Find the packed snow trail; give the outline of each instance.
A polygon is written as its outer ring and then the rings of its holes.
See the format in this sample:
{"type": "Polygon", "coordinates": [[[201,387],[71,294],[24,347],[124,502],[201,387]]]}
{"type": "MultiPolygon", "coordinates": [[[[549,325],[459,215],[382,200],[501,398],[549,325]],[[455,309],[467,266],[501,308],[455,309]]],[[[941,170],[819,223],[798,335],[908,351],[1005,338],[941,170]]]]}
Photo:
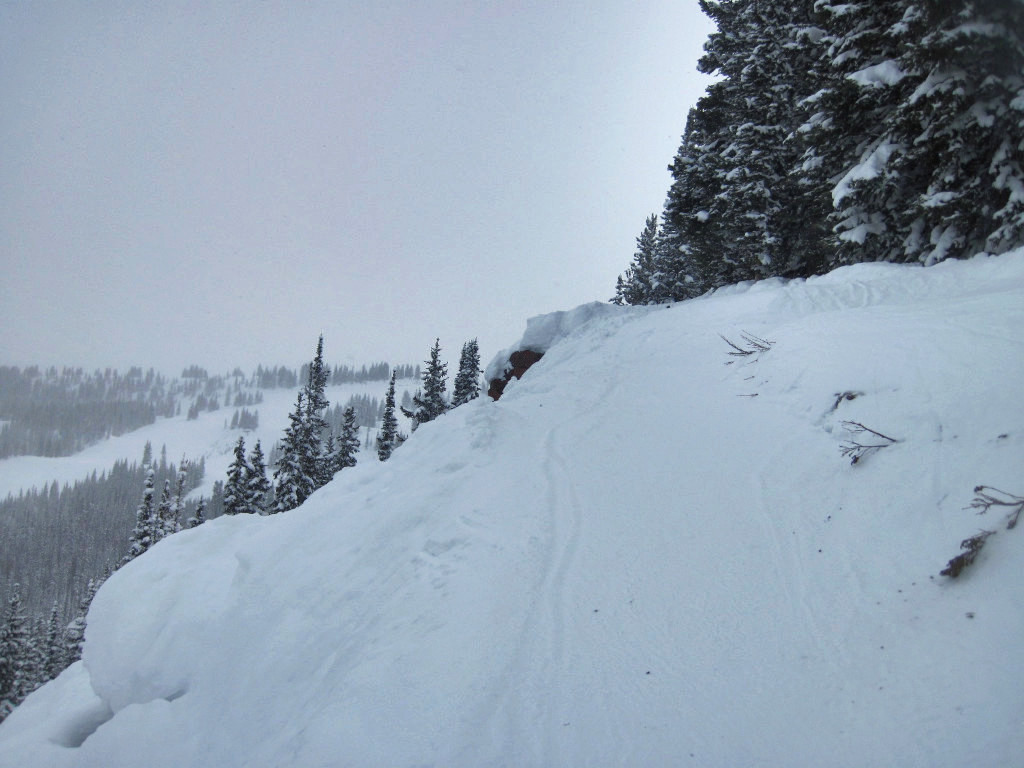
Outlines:
{"type": "Polygon", "coordinates": [[[362,766],[737,765],[1012,766],[1024,752],[1024,673],[1015,661],[1024,632],[1024,529],[1006,530],[1002,513],[966,510],[974,485],[987,484],[1020,494],[1024,447],[1024,252],[928,268],[860,265],[811,280],[743,285],[667,308],[584,307],[531,321],[522,343],[545,356],[496,403],[478,400],[422,427],[388,462],[348,469],[296,511],[268,518],[220,519],[170,538],[110,578],[93,603],[83,661],[36,693],[0,727],[0,766],[362,766]],[[964,539],[983,527],[995,531],[976,563],[954,582],[936,575],[964,539]],[[839,450],[857,438],[854,421],[898,440],[852,464],[839,450]],[[747,333],[772,342],[769,350],[739,358],[727,354],[747,333]]]}

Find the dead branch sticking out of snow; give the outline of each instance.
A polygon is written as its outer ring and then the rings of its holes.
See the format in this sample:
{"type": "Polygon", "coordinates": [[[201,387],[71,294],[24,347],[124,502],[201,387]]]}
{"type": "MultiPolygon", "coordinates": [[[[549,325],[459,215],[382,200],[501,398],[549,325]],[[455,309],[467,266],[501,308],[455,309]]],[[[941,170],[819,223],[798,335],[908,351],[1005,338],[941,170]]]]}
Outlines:
{"type": "Polygon", "coordinates": [[[975,496],[965,509],[976,509],[978,514],[985,514],[992,506],[1005,507],[1010,510],[1007,517],[1007,529],[1013,529],[1017,523],[1024,506],[1024,498],[989,486],[979,485],[974,488],[975,496]]]}
{"type": "Polygon", "coordinates": [[[851,459],[851,465],[855,465],[865,456],[870,453],[892,445],[901,441],[869,428],[859,422],[849,421],[843,421],[842,426],[853,435],[861,435],[868,433],[885,442],[865,443],[852,439],[841,445],[840,450],[842,455],[851,459]]]}
{"type": "MultiPolygon", "coordinates": [[[[739,345],[719,333],[720,337],[733,349],[728,354],[734,357],[744,357],[763,353],[769,351],[775,342],[763,339],[747,332],[741,331],[741,337],[743,341],[743,346],[739,345]]],[[[730,364],[734,361],[729,361],[725,364],[730,364]]]]}

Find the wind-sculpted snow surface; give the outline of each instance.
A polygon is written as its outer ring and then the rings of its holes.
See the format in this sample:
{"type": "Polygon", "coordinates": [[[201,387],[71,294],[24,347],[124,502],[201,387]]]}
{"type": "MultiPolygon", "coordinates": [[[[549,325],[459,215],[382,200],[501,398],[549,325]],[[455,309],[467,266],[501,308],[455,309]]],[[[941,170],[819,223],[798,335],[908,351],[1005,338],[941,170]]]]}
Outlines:
{"type": "Polygon", "coordinates": [[[169,766],[851,766],[1014,766],[1024,752],[1024,667],[1018,662],[1024,628],[1024,530],[1007,530],[997,511],[980,518],[966,508],[978,483],[1024,495],[1024,252],[928,268],[861,265],[808,281],[740,286],[667,308],[610,308],[546,322],[545,359],[495,403],[480,399],[422,427],[388,462],[347,470],[299,509],[276,517],[220,519],[170,538],[114,575],[99,592],[90,615],[83,661],[33,695],[0,726],[0,766],[169,766]],[[982,528],[997,530],[973,565],[954,581],[937,575],[964,539],[982,528]],[[841,453],[855,421],[894,439],[854,465],[841,453]],[[772,344],[747,356],[729,354],[746,333],[772,344]]]}

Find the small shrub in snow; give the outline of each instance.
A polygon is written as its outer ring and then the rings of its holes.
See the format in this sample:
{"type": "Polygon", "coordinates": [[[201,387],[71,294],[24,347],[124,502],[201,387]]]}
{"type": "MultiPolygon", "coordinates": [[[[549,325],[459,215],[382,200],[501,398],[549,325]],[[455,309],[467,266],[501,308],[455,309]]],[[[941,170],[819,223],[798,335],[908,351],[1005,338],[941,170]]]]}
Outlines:
{"type": "Polygon", "coordinates": [[[861,438],[875,441],[863,443],[856,439],[852,439],[843,444],[840,448],[842,455],[851,459],[851,465],[856,465],[865,456],[871,453],[900,442],[898,439],[890,437],[867,427],[859,422],[845,421],[841,425],[853,435],[871,434],[875,438],[861,438]]]}
{"type": "Polygon", "coordinates": [[[956,579],[966,567],[973,563],[988,537],[993,535],[996,531],[984,530],[978,534],[962,541],[961,546],[962,552],[949,561],[946,568],[939,573],[956,579]]]}

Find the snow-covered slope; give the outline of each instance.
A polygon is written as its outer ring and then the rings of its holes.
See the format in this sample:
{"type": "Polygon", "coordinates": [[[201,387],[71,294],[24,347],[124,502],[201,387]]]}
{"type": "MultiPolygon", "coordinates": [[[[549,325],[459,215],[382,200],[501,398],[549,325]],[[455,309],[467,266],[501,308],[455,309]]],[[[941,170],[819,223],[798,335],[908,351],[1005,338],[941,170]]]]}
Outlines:
{"type": "Polygon", "coordinates": [[[728,766],[1009,766],[1024,755],[1024,526],[1007,531],[1003,513],[965,510],[980,483],[1024,496],[1024,252],[928,268],[860,265],[804,282],[745,285],[668,308],[587,308],[534,327],[547,354],[497,402],[477,401],[424,426],[386,464],[366,463],[346,472],[292,513],[266,518],[223,518],[170,538],[111,577],[93,602],[83,660],[30,698],[0,726],[0,766],[470,766],[661,765],[728,766]],[[983,527],[999,531],[958,580],[937,575],[962,541],[983,527]],[[840,453],[854,421],[898,440],[853,464],[840,453]],[[743,331],[774,343],[764,354],[732,358],[720,334],[740,345],[743,331]]]}

